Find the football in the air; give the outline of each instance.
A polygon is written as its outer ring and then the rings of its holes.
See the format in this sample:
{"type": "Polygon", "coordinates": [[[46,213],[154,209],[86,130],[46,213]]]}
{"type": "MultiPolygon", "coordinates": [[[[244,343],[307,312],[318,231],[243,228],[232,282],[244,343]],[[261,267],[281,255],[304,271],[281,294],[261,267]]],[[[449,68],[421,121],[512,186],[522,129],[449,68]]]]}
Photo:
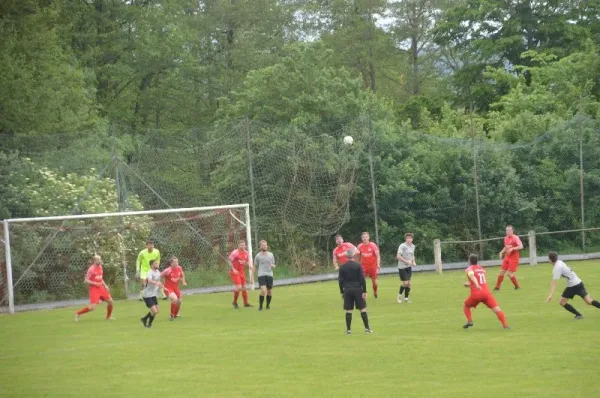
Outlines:
{"type": "Polygon", "coordinates": [[[343,141],[345,145],[349,145],[353,144],[353,140],[352,136],[345,136],[343,139],[343,141]]]}

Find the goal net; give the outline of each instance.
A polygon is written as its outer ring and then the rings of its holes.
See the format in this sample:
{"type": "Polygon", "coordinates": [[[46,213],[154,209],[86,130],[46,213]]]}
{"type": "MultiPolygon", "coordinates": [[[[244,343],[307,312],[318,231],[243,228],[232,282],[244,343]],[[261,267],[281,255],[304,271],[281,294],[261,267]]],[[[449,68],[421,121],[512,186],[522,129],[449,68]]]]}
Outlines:
{"type": "Polygon", "coordinates": [[[200,203],[212,205],[216,203],[250,203],[254,239],[266,239],[286,257],[280,259],[291,265],[314,263],[321,266],[330,256],[316,254],[315,246],[326,247],[326,242],[348,221],[350,200],[355,190],[364,144],[365,126],[359,123],[340,126],[334,133],[314,127],[287,125],[267,125],[251,120],[241,120],[237,124],[217,127],[210,130],[191,129],[174,131],[154,130],[139,139],[135,152],[124,166],[124,175],[134,176],[127,187],[147,206],[156,201],[156,194],[147,189],[144,180],[171,206],[186,206],[192,197],[200,203]],[[353,145],[345,145],[342,138],[348,134],[354,137],[353,145]]]}
{"type": "MultiPolygon", "coordinates": [[[[145,248],[147,239],[152,239],[161,254],[160,269],[167,267],[169,259],[175,255],[184,270],[190,292],[208,285],[225,284],[227,280],[228,256],[242,238],[251,243],[248,204],[180,209],[157,210],[5,220],[2,236],[3,249],[0,253],[1,273],[1,306],[8,306],[11,313],[16,309],[33,309],[73,304],[75,300],[86,299],[88,289],[83,280],[93,254],[101,255],[103,261],[105,282],[110,286],[113,297],[122,298],[139,294],[141,284],[135,280],[135,267],[139,252],[145,248]]],[[[251,255],[252,244],[248,246],[251,255]]]]}

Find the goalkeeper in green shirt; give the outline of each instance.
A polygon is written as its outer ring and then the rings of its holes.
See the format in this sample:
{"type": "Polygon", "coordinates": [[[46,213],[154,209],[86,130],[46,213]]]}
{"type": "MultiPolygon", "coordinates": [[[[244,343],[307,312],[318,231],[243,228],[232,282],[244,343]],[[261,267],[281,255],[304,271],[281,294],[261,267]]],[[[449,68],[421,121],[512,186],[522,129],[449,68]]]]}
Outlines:
{"type": "MultiPolygon", "coordinates": [[[[146,249],[143,249],[139,254],[137,258],[136,265],[136,278],[141,282],[140,289],[140,293],[139,300],[141,301],[144,299],[142,298],[144,287],[144,282],[147,278],[147,275],[151,268],[150,264],[152,260],[156,260],[160,265],[160,254],[159,250],[154,247],[154,241],[149,238],[146,242],[146,249]]],[[[164,291],[162,291],[163,298],[165,298],[164,291]]]]}

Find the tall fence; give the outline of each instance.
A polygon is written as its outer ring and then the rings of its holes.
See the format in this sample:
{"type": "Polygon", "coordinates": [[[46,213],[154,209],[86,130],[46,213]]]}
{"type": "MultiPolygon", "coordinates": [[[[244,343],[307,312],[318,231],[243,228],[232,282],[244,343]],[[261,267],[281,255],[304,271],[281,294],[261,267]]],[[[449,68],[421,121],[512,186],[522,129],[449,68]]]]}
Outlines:
{"type": "MultiPolygon", "coordinates": [[[[222,205],[230,203],[249,203],[253,240],[268,239],[289,275],[320,275],[330,270],[334,234],[339,233],[356,244],[365,229],[381,246],[384,264],[394,264],[395,253],[406,231],[414,232],[418,262],[434,264],[436,257],[431,241],[480,241],[468,247],[486,259],[497,257],[497,241],[483,242],[480,237],[501,235],[506,224],[513,224],[518,233],[535,230],[539,245],[573,253],[600,252],[600,238],[597,232],[587,231],[551,235],[552,231],[585,229],[586,225],[600,225],[600,122],[580,115],[555,125],[532,141],[509,144],[488,137],[480,130],[465,138],[454,132],[417,132],[403,125],[390,125],[362,116],[328,124],[278,125],[243,119],[234,124],[193,129],[150,129],[141,133],[116,125],[107,130],[68,135],[0,137],[3,157],[20,175],[3,175],[2,186],[8,189],[3,205],[13,217],[21,217],[222,205]],[[100,203],[78,200],[89,190],[100,203]],[[355,144],[344,145],[343,136],[352,135],[355,144]]],[[[463,251],[445,244],[445,261],[462,261],[463,251]]]]}

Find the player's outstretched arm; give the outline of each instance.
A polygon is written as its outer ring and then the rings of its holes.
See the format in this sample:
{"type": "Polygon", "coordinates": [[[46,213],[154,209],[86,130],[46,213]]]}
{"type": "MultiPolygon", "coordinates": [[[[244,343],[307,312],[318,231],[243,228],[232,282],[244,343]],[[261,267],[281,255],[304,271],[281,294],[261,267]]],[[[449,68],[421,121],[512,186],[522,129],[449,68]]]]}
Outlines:
{"type": "Polygon", "coordinates": [[[556,289],[556,280],[553,279],[551,282],[550,290],[548,296],[546,300],[546,302],[550,302],[556,289]]]}

